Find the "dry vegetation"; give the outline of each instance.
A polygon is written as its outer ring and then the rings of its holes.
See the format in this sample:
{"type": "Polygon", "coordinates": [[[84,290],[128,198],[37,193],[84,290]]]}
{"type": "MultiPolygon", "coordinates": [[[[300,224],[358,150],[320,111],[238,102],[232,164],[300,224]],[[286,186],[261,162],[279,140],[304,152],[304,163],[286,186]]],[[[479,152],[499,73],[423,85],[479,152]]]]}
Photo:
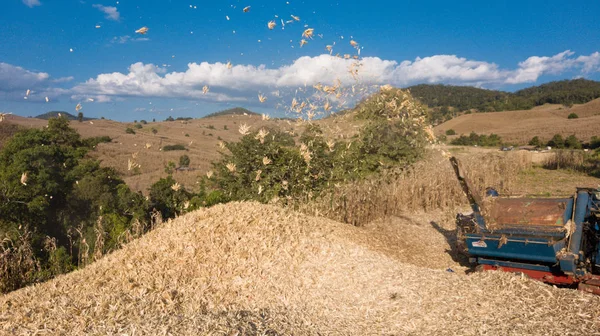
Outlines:
{"type": "Polygon", "coordinates": [[[296,334],[379,335],[383,334],[458,335],[503,334],[575,335],[592,334],[600,328],[600,298],[572,290],[556,288],[509,274],[492,272],[467,275],[463,273],[427,268],[437,259],[442,266],[460,267],[444,254],[449,244],[435,236],[437,230],[411,230],[430,251],[427,263],[417,266],[419,259],[403,260],[402,254],[384,253],[396,249],[393,241],[386,241],[371,235],[369,230],[296,213],[276,207],[251,203],[237,203],[200,210],[168,223],[86,268],[39,285],[14,292],[0,298],[1,331],[5,334],[144,334],[148,335],[205,334],[215,335],[296,334]]]}
{"type": "MultiPolygon", "coordinates": [[[[377,218],[401,214],[417,210],[426,210],[452,209],[465,204],[466,199],[457,181],[453,170],[446,156],[435,150],[427,159],[403,171],[392,171],[368,180],[352,184],[338,186],[315,202],[298,206],[305,212],[356,225],[363,225],[377,218]]],[[[496,153],[486,152],[475,154],[469,152],[458,156],[461,160],[468,178],[480,194],[488,187],[494,187],[502,194],[511,194],[520,171],[531,167],[531,154],[527,152],[496,153]]]]}
{"type": "Polygon", "coordinates": [[[458,135],[463,134],[467,135],[472,132],[480,134],[499,134],[504,142],[526,144],[535,136],[539,136],[543,142],[550,140],[554,134],[560,134],[564,137],[574,134],[579,140],[589,141],[591,137],[600,135],[597,125],[600,124],[600,98],[584,104],[578,105],[568,108],[561,105],[545,105],[530,110],[466,114],[450,120],[435,127],[436,134],[444,134],[446,130],[453,129],[458,135]],[[575,113],[580,117],[577,119],[567,119],[569,113],[575,113]]]}

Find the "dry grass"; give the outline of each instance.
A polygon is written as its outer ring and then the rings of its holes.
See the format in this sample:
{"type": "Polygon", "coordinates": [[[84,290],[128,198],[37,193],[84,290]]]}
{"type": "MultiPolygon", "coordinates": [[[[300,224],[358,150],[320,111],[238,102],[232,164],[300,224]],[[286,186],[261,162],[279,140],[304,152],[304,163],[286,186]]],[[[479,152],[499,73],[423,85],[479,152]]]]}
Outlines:
{"type": "MultiPolygon", "coordinates": [[[[436,151],[432,151],[429,158],[401,172],[389,172],[368,180],[337,187],[314,202],[297,206],[304,212],[356,225],[362,225],[378,218],[415,211],[427,211],[439,209],[453,209],[466,203],[466,199],[447,158],[436,151]]],[[[521,170],[531,167],[531,154],[527,152],[495,153],[490,152],[478,154],[468,153],[458,155],[461,161],[467,176],[478,193],[483,194],[486,187],[494,187],[502,194],[510,194],[515,186],[516,177],[521,170]]]]}
{"type": "MultiPolygon", "coordinates": [[[[492,272],[468,275],[404,264],[402,259],[382,252],[382,248],[393,249],[393,243],[371,237],[368,230],[256,203],[235,203],[198,211],[171,222],[83,269],[34,287],[29,287],[0,297],[0,332],[7,335],[37,334],[42,335],[118,334],[169,335],[191,334],[224,335],[294,334],[377,335],[387,334],[450,335],[476,335],[487,334],[510,335],[590,335],[600,329],[600,297],[571,290],[554,288],[547,285],[508,274],[492,272]]],[[[431,258],[444,255],[442,240],[430,239],[431,258]]],[[[423,231],[429,236],[436,231],[423,231]]]]}
{"type": "Polygon", "coordinates": [[[480,134],[489,134],[494,133],[500,135],[503,141],[527,144],[534,136],[538,136],[544,142],[550,140],[554,134],[560,134],[564,137],[575,134],[579,140],[589,141],[591,137],[600,135],[596,125],[600,124],[600,98],[590,102],[569,108],[559,105],[545,105],[532,110],[469,114],[460,116],[435,127],[436,135],[444,134],[447,129],[454,129],[458,135],[463,134],[467,135],[473,131],[480,134]],[[580,119],[566,119],[570,113],[576,113],[580,119]]]}

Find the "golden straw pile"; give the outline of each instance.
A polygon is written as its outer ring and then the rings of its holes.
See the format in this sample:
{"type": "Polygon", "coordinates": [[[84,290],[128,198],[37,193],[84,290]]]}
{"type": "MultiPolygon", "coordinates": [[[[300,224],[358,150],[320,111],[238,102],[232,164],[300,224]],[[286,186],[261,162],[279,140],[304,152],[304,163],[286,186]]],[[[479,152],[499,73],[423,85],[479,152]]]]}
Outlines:
{"type": "MultiPolygon", "coordinates": [[[[8,335],[34,334],[41,335],[274,335],[283,334],[306,335],[408,335],[589,335],[600,331],[600,298],[572,290],[560,289],[505,273],[479,273],[468,275],[404,263],[401,256],[382,251],[404,248],[386,240],[370,235],[373,229],[355,227],[326,219],[312,217],[278,207],[253,203],[234,203],[197,211],[167,223],[118,251],[79,271],[0,297],[0,333],[8,335]]],[[[432,236],[437,230],[421,231],[428,236],[421,237],[423,248],[429,247],[440,255],[445,254],[443,240],[432,236]]],[[[417,217],[412,225],[430,225],[417,217]]]]}

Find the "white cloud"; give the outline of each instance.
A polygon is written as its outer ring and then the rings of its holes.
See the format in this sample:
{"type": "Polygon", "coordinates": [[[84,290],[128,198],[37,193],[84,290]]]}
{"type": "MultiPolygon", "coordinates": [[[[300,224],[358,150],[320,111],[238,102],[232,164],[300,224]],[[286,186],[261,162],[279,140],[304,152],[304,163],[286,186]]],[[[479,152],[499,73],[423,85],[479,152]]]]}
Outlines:
{"type": "Polygon", "coordinates": [[[567,49],[566,51],[562,52],[551,57],[546,57],[532,56],[523,62],[519,63],[519,68],[508,77],[505,82],[509,84],[513,84],[535,82],[542,74],[558,74],[576,65],[577,61],[569,57],[575,53],[567,49]]]}
{"type": "Polygon", "coordinates": [[[579,56],[576,61],[582,64],[583,68],[582,69],[583,73],[599,72],[600,70],[600,52],[596,52],[588,56],[579,56]]]}
{"type": "Polygon", "coordinates": [[[98,4],[94,4],[93,7],[98,9],[105,14],[106,19],[107,19],[115,21],[119,21],[120,17],[120,13],[119,13],[117,8],[115,7],[109,6],[105,6],[98,4]]]}
{"type": "Polygon", "coordinates": [[[447,83],[479,86],[489,84],[498,85],[536,82],[540,76],[547,74],[559,74],[571,69],[578,69],[584,72],[599,71],[600,53],[574,58],[574,53],[568,50],[549,57],[532,56],[520,63],[514,70],[500,68],[497,64],[458,57],[454,55],[436,55],[399,63],[374,57],[366,57],[360,60],[357,82],[348,71],[358,61],[325,55],[300,57],[290,65],[270,69],[265,66],[237,65],[229,69],[225,63],[190,63],[184,72],[167,72],[166,68],[162,68],[152,64],[136,63],[131,65],[127,73],[118,72],[102,74],[79,85],[72,89],[79,94],[100,94],[110,96],[165,97],[211,100],[215,101],[243,100],[254,96],[257,91],[268,92],[275,90],[290,90],[319,83],[331,86],[338,78],[345,87],[359,83],[363,85],[391,83],[400,87],[418,83],[447,83]],[[207,95],[202,95],[202,88],[205,84],[211,88],[207,95]]]}
{"type": "Polygon", "coordinates": [[[50,77],[49,73],[39,72],[33,72],[20,67],[5,63],[0,62],[0,91],[25,90],[35,88],[47,82],[50,77]]]}
{"type": "MultiPolygon", "coordinates": [[[[512,69],[501,67],[495,63],[458,57],[454,55],[437,55],[399,62],[373,57],[366,57],[359,60],[345,59],[325,54],[313,57],[300,57],[291,64],[269,69],[264,65],[234,65],[230,70],[225,63],[189,63],[184,71],[169,71],[164,67],[139,62],[131,65],[126,72],[104,73],[67,89],[52,88],[59,83],[68,82],[72,77],[51,79],[48,73],[31,71],[4,63],[0,63],[0,92],[4,98],[11,92],[22,99],[24,90],[46,90],[49,94],[68,95],[74,100],[93,98],[95,102],[107,102],[132,97],[145,97],[176,98],[217,102],[257,101],[257,93],[268,94],[267,104],[274,105],[296,94],[311,96],[314,84],[333,85],[337,79],[346,87],[354,86],[365,88],[373,85],[390,84],[401,87],[421,83],[443,83],[447,84],[500,87],[508,84],[535,83],[542,75],[568,73],[570,78],[578,74],[587,74],[600,71],[600,52],[577,56],[569,50],[551,56],[531,56],[512,69]],[[349,71],[358,68],[358,75],[354,78],[349,71]],[[211,89],[205,95],[202,89],[206,84],[211,89]]],[[[131,37],[126,37],[124,41],[131,41],[131,37]]]]}
{"type": "Polygon", "coordinates": [[[33,8],[35,6],[40,6],[41,4],[39,0],[22,0],[23,3],[27,6],[31,8],[33,8]]]}

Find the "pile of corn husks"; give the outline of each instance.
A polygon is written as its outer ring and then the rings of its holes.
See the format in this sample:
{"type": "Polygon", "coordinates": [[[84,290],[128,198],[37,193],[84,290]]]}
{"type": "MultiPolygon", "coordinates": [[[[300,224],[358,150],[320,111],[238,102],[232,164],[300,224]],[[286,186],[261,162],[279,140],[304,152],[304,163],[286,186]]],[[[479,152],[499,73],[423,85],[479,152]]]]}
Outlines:
{"type": "MultiPolygon", "coordinates": [[[[453,261],[445,257],[433,268],[417,266],[419,259],[403,261],[403,257],[412,254],[392,254],[394,244],[402,245],[402,240],[387,240],[374,234],[376,227],[359,228],[325,219],[312,217],[276,207],[254,203],[232,203],[194,212],[167,223],[118,251],[83,269],[42,284],[26,288],[0,297],[0,334],[77,335],[87,334],[110,335],[269,335],[286,334],[383,335],[388,334],[441,335],[591,335],[600,331],[600,298],[573,290],[561,289],[506,273],[491,272],[466,275],[463,271],[449,272],[442,268],[453,261]]],[[[426,230],[421,252],[428,246],[439,255],[445,254],[445,240],[434,236],[439,230],[426,230]]],[[[411,248],[415,244],[396,248],[411,248]]]]}

